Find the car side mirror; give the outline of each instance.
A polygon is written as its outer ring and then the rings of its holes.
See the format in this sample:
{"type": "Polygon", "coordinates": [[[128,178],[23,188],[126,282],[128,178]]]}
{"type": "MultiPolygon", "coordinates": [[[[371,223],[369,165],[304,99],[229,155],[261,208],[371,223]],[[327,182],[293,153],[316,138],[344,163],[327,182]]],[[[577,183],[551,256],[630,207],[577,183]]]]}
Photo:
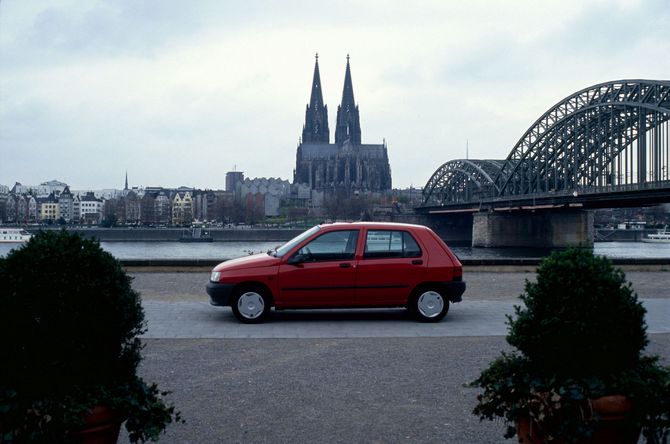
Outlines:
{"type": "Polygon", "coordinates": [[[309,255],[296,253],[291,257],[288,259],[287,264],[292,265],[298,265],[306,261],[309,255]]]}

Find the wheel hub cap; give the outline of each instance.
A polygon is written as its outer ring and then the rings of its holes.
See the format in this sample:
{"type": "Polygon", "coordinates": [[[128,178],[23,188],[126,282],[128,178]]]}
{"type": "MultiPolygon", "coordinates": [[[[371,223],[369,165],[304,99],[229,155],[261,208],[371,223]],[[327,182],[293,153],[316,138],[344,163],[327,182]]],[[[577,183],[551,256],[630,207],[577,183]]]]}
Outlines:
{"type": "Polygon", "coordinates": [[[419,297],[417,305],[419,311],[424,317],[431,318],[436,316],[440,314],[444,307],[444,303],[443,299],[439,293],[433,291],[429,291],[424,293],[419,297]]]}
{"type": "Polygon", "coordinates": [[[252,292],[248,292],[241,295],[239,299],[237,304],[240,314],[247,318],[254,318],[258,316],[263,312],[264,308],[264,302],[262,297],[258,293],[252,292]]]}

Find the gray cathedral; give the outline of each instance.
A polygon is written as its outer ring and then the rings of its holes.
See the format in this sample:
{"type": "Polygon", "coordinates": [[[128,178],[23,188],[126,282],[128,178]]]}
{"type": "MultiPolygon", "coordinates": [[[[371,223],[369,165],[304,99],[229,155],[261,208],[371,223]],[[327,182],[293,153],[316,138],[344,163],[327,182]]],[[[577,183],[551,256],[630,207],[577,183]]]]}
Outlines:
{"type": "Polygon", "coordinates": [[[386,144],[362,144],[359,111],[358,107],[355,103],[348,54],[341,105],[338,107],[334,143],[330,143],[327,106],[323,103],[323,99],[317,53],[314,71],[310,102],[306,108],[306,117],[301,140],[297,149],[296,166],[294,173],[294,183],[306,183],[313,189],[329,192],[339,191],[352,192],[360,191],[378,192],[391,190],[391,173],[386,144]]]}

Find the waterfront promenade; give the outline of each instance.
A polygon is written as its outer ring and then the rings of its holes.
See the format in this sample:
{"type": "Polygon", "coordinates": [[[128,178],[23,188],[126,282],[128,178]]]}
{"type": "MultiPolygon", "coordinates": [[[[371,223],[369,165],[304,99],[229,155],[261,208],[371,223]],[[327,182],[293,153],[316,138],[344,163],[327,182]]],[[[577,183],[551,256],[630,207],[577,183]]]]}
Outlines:
{"type": "MultiPolygon", "coordinates": [[[[502,350],[508,349],[505,340],[505,313],[510,313],[526,279],[535,279],[532,270],[505,272],[465,270],[468,287],[462,303],[454,304],[446,318],[438,324],[417,324],[401,310],[345,311],[289,311],[275,313],[269,324],[241,326],[233,317],[230,309],[209,306],[204,288],[209,272],[137,272],[130,269],[136,289],[142,293],[149,328],[144,340],[146,344],[142,373],[168,391],[188,422],[170,427],[161,442],[173,443],[202,442],[450,442],[502,443],[503,424],[480,421],[470,413],[478,391],[465,386],[502,350]]],[[[670,364],[670,271],[627,271],[627,276],[647,307],[650,338],[649,352],[661,355],[670,364]]]]}

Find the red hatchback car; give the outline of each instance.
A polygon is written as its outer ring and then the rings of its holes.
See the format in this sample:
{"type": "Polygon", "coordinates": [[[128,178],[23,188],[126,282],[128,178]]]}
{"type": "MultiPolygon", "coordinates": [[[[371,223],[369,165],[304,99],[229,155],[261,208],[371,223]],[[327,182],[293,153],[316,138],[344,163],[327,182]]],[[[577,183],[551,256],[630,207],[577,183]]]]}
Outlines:
{"type": "Polygon", "coordinates": [[[332,308],[407,307],[419,321],[437,322],[446,315],[450,302],[460,302],[465,289],[465,283],[462,278],[462,266],[458,259],[435,233],[425,226],[394,223],[357,222],[325,224],[313,227],[280,247],[265,253],[222,262],[213,269],[207,289],[211,304],[217,306],[230,306],[238,320],[245,323],[259,323],[267,318],[271,309],[332,308]]]}

